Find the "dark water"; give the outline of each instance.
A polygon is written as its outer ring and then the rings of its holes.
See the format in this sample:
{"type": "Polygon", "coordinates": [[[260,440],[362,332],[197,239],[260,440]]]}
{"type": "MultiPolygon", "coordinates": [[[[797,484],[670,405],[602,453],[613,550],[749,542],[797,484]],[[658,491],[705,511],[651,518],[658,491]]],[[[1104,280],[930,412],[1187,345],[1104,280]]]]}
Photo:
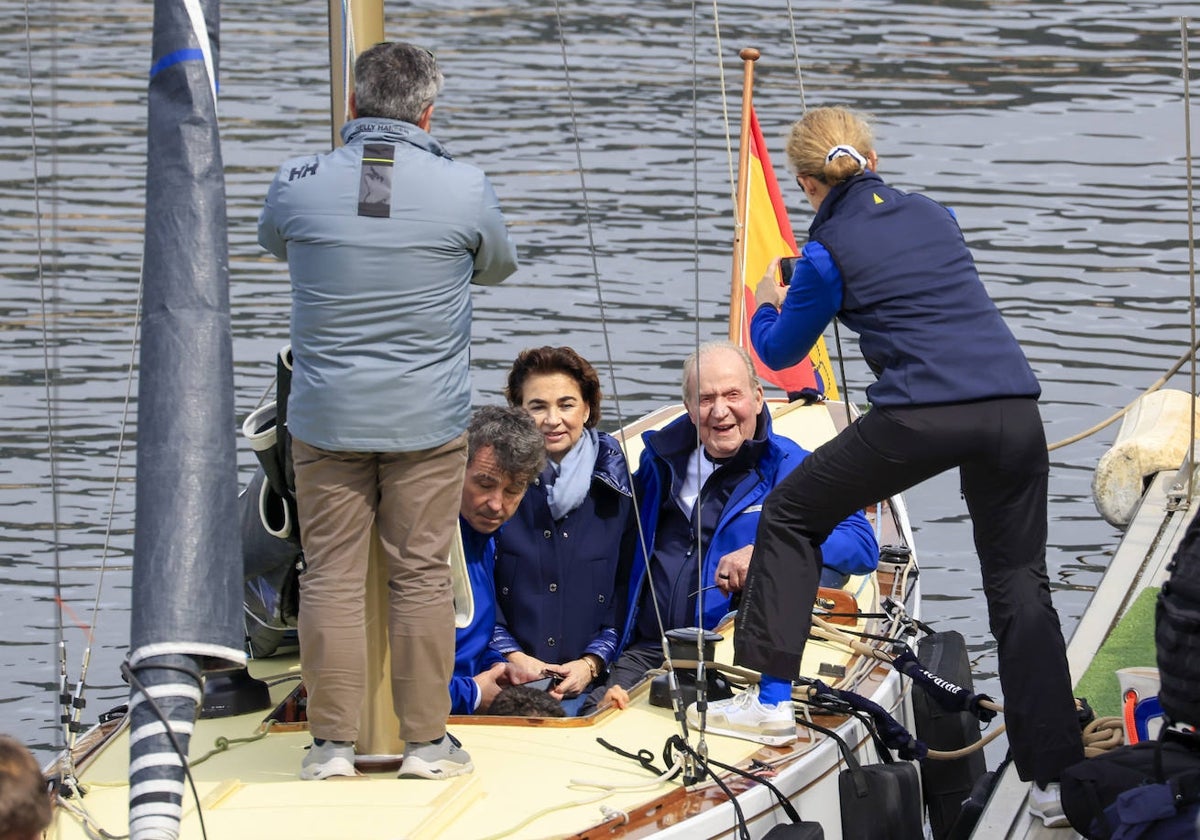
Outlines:
{"type": "MultiPolygon", "coordinates": [[[[881,173],[897,186],[925,191],[955,208],[986,282],[1042,379],[1047,437],[1056,442],[1108,416],[1163,374],[1188,343],[1188,230],[1179,17],[1185,5],[1144,2],[867,2],[853,4],[793,3],[806,104],[848,103],[876,115],[881,173]]],[[[760,47],[756,104],[782,181],[782,136],[802,108],[785,3],[722,2],[719,54],[710,5],[660,1],[561,4],[570,75],[565,76],[553,3],[393,3],[386,33],[434,47],[448,80],[434,117],[434,132],[456,155],[489,171],[506,209],[523,268],[503,286],[475,293],[474,380],[478,402],[498,401],[503,375],[517,350],[537,342],[571,343],[605,370],[607,429],[676,397],[679,362],[697,340],[722,334],[732,232],[732,202],[718,56],[723,60],[736,132],[741,46],[760,47]]],[[[145,87],[149,59],[150,3],[66,0],[27,15],[24,4],[0,0],[0,201],[8,232],[0,256],[0,425],[4,430],[0,468],[0,617],[0,730],[17,732],[47,757],[62,743],[55,706],[60,591],[68,672],[77,681],[89,630],[96,640],[88,673],[87,723],[125,696],[116,670],[129,634],[133,452],[120,444],[141,252],[145,87]]],[[[328,144],[325,3],[228,3],[222,27],[221,106],[228,182],[238,409],[248,415],[271,382],[274,352],[287,340],[287,273],[255,245],[255,216],[275,166],[284,156],[328,144]]],[[[981,687],[997,693],[994,656],[964,506],[950,474],[908,494],[926,581],[926,620],[968,636],[981,687]]],[[[1070,633],[1120,535],[1094,513],[1091,471],[1115,433],[1113,429],[1052,453],[1049,565],[1057,604],[1070,633]]],[[[851,397],[860,400],[869,377],[852,342],[843,347],[851,397]]],[[[811,216],[794,188],[786,194],[799,232],[811,216]]]]}

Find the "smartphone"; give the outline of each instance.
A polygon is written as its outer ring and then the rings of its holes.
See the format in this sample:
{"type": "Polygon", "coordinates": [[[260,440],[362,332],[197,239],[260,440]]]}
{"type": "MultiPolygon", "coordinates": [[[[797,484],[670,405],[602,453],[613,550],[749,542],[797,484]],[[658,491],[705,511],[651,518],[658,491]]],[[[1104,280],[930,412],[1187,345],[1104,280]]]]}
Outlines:
{"type": "Polygon", "coordinates": [[[779,265],[780,277],[782,285],[789,285],[800,257],[798,256],[785,256],[781,258],[779,265]]]}

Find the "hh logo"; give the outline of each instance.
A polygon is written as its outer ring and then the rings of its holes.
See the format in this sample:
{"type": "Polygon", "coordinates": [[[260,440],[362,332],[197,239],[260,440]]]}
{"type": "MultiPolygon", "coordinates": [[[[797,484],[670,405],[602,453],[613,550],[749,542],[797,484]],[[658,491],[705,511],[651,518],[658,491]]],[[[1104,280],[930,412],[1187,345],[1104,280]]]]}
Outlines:
{"type": "Polygon", "coordinates": [[[290,171],[288,180],[291,181],[311,175],[315,174],[317,170],[318,164],[316,160],[301,167],[293,167],[290,171]]]}

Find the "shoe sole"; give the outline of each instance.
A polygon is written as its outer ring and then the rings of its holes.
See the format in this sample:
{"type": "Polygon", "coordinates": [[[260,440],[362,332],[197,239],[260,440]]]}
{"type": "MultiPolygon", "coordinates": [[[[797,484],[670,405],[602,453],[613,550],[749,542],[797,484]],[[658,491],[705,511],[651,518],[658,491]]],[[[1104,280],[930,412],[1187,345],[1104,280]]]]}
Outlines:
{"type": "MultiPolygon", "coordinates": [[[[718,734],[759,743],[770,746],[785,746],[797,740],[797,736],[794,730],[790,733],[781,731],[777,734],[737,730],[713,725],[709,723],[705,729],[706,734],[718,734]]],[[[699,729],[699,722],[689,719],[689,725],[699,729]]]]}
{"type": "Polygon", "coordinates": [[[299,776],[301,780],[320,780],[336,776],[356,776],[357,772],[352,762],[344,759],[333,759],[323,764],[312,767],[302,767],[299,776]]]}
{"type": "Polygon", "coordinates": [[[473,764],[469,761],[465,763],[439,761],[430,763],[418,757],[412,756],[404,759],[398,774],[398,778],[420,778],[436,780],[444,779],[471,773],[474,769],[473,764]]]}
{"type": "Polygon", "coordinates": [[[1030,806],[1029,811],[1031,816],[1042,821],[1045,827],[1050,828],[1054,828],[1065,827],[1069,825],[1069,820],[1065,814],[1057,814],[1052,816],[1048,816],[1043,812],[1030,806]]]}

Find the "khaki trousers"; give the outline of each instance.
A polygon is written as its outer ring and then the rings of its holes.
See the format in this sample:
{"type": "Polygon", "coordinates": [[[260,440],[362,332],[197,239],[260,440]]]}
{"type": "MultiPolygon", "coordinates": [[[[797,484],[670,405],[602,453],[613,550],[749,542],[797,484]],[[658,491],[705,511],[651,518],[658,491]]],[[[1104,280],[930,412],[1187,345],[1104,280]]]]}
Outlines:
{"type": "Polygon", "coordinates": [[[368,556],[372,525],[376,524],[387,568],[390,594],[388,619],[392,686],[400,737],[406,741],[434,741],[444,735],[450,707],[448,685],[453,669],[455,641],[452,583],[447,559],[458,515],[466,461],[466,434],[432,450],[394,453],[359,453],[322,450],[293,438],[296,498],[307,567],[300,579],[299,640],[303,677],[308,693],[307,714],[313,738],[346,741],[357,740],[366,683],[365,603],[368,556]]]}

